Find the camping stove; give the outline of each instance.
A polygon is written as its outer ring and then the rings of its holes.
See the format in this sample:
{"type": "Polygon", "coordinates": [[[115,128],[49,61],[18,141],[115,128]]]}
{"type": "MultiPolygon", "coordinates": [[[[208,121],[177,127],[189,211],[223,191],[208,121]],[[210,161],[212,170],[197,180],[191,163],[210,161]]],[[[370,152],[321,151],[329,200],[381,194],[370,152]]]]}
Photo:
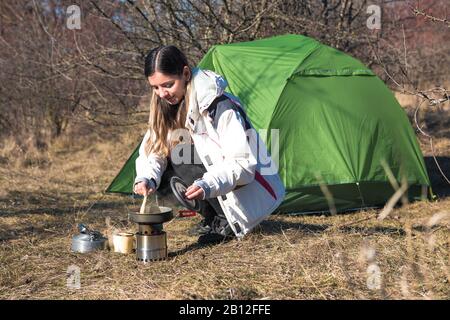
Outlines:
{"type": "Polygon", "coordinates": [[[173,217],[172,209],[167,207],[159,207],[160,212],[142,214],[138,213],[129,213],[129,219],[138,224],[138,231],[136,234],[136,254],[137,260],[145,262],[159,260],[164,260],[168,257],[167,244],[167,239],[166,232],[163,231],[163,223],[170,221],[173,217]]]}

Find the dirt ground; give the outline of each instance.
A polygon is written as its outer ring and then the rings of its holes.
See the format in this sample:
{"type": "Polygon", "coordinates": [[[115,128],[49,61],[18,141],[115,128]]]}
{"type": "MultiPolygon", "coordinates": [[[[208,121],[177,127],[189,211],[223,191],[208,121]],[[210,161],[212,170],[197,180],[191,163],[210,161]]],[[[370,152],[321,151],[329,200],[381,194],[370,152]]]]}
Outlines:
{"type": "MultiPolygon", "coordinates": [[[[71,238],[76,233],[79,221],[108,235],[115,229],[136,232],[134,224],[127,221],[127,213],[138,210],[141,200],[123,196],[101,194],[125,161],[136,142],[130,133],[109,141],[95,137],[80,137],[77,142],[60,141],[45,155],[26,155],[19,159],[10,159],[5,153],[0,159],[0,294],[0,299],[450,299],[449,248],[450,186],[439,174],[427,139],[418,135],[434,191],[439,197],[437,201],[416,202],[395,208],[383,222],[376,219],[379,210],[367,210],[349,214],[301,216],[273,215],[240,242],[235,240],[211,246],[198,246],[197,237],[188,235],[187,230],[200,220],[198,216],[189,218],[176,218],[165,226],[168,236],[169,260],[144,264],[135,260],[134,254],[123,255],[106,250],[87,254],[78,254],[70,252],[71,238]],[[72,287],[68,270],[74,267],[80,269],[80,288],[72,287]]],[[[424,127],[435,136],[434,145],[437,160],[444,172],[450,175],[450,112],[427,111],[423,121],[424,127]]]]}

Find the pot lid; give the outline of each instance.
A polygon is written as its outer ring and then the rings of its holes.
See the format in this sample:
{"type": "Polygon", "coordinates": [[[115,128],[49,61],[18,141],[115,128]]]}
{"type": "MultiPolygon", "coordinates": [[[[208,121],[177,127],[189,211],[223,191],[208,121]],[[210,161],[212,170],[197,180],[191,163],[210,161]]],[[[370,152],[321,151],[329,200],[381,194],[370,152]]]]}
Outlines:
{"type": "Polygon", "coordinates": [[[200,209],[200,204],[198,200],[190,200],[186,198],[184,194],[185,194],[187,187],[187,186],[182,179],[176,176],[175,176],[171,178],[170,183],[171,188],[175,196],[179,202],[182,206],[193,211],[199,211],[200,209]]]}

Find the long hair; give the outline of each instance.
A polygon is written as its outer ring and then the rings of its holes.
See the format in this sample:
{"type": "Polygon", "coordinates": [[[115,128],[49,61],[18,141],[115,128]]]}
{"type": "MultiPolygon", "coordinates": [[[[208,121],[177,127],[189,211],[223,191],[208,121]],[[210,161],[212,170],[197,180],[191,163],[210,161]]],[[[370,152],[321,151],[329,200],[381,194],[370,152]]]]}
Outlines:
{"type": "MultiPolygon", "coordinates": [[[[179,104],[174,106],[163,100],[153,91],[151,96],[149,120],[148,126],[150,131],[150,137],[145,146],[145,151],[147,155],[154,153],[166,157],[170,154],[170,150],[180,141],[172,138],[172,132],[177,129],[184,129],[187,113],[190,89],[191,87],[189,78],[186,89],[185,97],[179,104]]],[[[144,74],[147,79],[157,71],[167,75],[182,76],[183,70],[185,66],[189,67],[187,59],[183,53],[179,49],[174,46],[161,46],[150,51],[145,60],[144,74]]]]}

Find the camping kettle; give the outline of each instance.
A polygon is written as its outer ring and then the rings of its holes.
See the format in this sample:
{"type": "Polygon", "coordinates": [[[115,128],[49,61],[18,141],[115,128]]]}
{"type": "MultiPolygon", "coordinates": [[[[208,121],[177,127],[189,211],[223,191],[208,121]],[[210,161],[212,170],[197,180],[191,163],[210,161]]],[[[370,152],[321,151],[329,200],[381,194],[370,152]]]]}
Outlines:
{"type": "Polygon", "coordinates": [[[85,253],[90,252],[95,250],[99,250],[106,249],[107,242],[107,238],[103,237],[103,236],[100,232],[91,230],[81,222],[78,226],[79,234],[72,237],[72,243],[71,250],[74,252],[85,253]]]}

